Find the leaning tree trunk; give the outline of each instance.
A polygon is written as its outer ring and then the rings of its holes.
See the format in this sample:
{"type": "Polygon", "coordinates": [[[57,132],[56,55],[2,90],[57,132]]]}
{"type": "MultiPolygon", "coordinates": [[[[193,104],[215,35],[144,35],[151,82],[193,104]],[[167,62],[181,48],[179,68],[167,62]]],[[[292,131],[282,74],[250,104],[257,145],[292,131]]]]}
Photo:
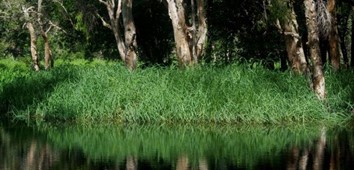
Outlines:
{"type": "Polygon", "coordinates": [[[306,72],[307,68],[307,64],[301,39],[298,29],[298,25],[295,12],[293,7],[291,4],[290,9],[290,14],[289,18],[284,21],[283,22],[282,27],[282,31],[285,36],[285,41],[288,59],[290,63],[292,69],[295,73],[302,74],[306,72]]]}
{"type": "Polygon", "coordinates": [[[45,68],[47,70],[52,67],[53,67],[54,63],[54,61],[52,57],[52,54],[50,46],[49,39],[47,33],[44,28],[44,25],[42,21],[43,11],[42,4],[42,0],[38,0],[38,18],[37,20],[39,24],[42,38],[43,38],[45,47],[44,50],[45,68]]]}
{"type": "Polygon", "coordinates": [[[30,48],[33,65],[35,71],[39,71],[40,70],[39,66],[39,62],[37,50],[37,36],[35,32],[35,30],[29,15],[29,8],[27,9],[24,7],[22,7],[26,21],[26,26],[29,32],[30,36],[30,48]]]}
{"type": "Polygon", "coordinates": [[[336,0],[328,0],[327,3],[327,9],[329,12],[331,16],[331,23],[329,35],[328,39],[329,43],[329,55],[331,62],[332,67],[334,70],[338,70],[340,67],[340,57],[339,38],[337,25],[336,14],[336,0]]]}
{"type": "Polygon", "coordinates": [[[125,64],[131,69],[135,69],[137,64],[137,55],[136,51],[137,47],[135,26],[132,13],[132,0],[112,0],[108,1],[100,0],[98,1],[106,6],[110,21],[108,24],[102,17],[100,17],[102,21],[103,25],[112,30],[115,38],[117,47],[120,57],[125,64]],[[122,18],[123,17],[124,34],[125,38],[123,36],[120,30],[120,17],[123,10],[122,18]]]}
{"type": "Polygon", "coordinates": [[[325,98],[325,80],[323,70],[322,62],[320,57],[319,38],[319,32],[316,19],[317,15],[315,4],[314,0],[304,0],[306,21],[308,36],[308,46],[312,63],[312,72],[313,76],[312,81],[312,87],[316,93],[319,99],[324,100],[325,98]]]}

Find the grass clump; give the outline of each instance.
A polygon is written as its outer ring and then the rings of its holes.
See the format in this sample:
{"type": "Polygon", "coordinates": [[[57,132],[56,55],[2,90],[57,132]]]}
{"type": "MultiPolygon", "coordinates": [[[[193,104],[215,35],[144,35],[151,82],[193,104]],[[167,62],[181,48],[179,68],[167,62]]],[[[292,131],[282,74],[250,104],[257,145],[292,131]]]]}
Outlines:
{"type": "Polygon", "coordinates": [[[5,103],[6,106],[2,108],[3,112],[7,112],[20,119],[33,120],[44,122],[68,121],[81,124],[98,122],[117,123],[202,123],[230,124],[237,123],[260,124],[278,124],[320,122],[336,122],[345,118],[353,95],[348,76],[339,77],[334,73],[329,74],[328,102],[322,102],[318,100],[308,87],[304,78],[287,72],[280,72],[270,71],[260,67],[250,69],[246,66],[236,64],[223,67],[202,66],[183,70],[171,67],[167,68],[154,67],[139,69],[133,72],[129,71],[123,66],[110,62],[95,61],[78,64],[62,62],[51,71],[36,73],[31,72],[0,85],[3,90],[0,97],[0,102],[5,103]]]}

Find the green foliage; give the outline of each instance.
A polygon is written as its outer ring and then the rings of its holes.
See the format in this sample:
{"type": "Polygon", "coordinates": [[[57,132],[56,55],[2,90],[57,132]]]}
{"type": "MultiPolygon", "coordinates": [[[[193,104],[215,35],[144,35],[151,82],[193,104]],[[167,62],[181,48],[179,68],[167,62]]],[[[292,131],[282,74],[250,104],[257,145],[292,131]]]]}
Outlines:
{"type": "MultiPolygon", "coordinates": [[[[2,83],[3,91],[0,98],[0,102],[4,103],[2,110],[20,119],[43,122],[69,121],[80,124],[90,124],[95,122],[118,123],[126,122],[135,123],[193,123],[202,124],[206,123],[227,124],[239,123],[256,124],[279,124],[321,122],[334,122],[345,119],[350,100],[352,87],[347,87],[343,84],[339,84],[342,88],[336,93],[332,94],[333,87],[328,93],[330,98],[341,98],[337,102],[326,104],[320,102],[307,87],[306,83],[303,77],[293,75],[287,72],[283,73],[268,71],[259,65],[250,69],[248,65],[232,65],[221,68],[206,66],[181,70],[174,68],[162,68],[154,67],[130,72],[124,66],[111,62],[96,60],[90,62],[85,60],[78,60],[73,62],[59,62],[55,69],[49,72],[33,73],[26,73],[27,76],[14,77],[10,82],[2,83]]],[[[339,78],[331,83],[342,82],[339,78]]]]}

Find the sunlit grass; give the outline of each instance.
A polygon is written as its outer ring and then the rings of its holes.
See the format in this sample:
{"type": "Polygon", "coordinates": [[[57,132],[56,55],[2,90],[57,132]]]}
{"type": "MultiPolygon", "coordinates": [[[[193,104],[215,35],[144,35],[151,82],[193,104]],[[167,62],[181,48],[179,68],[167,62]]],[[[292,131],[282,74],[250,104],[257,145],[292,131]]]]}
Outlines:
{"type": "Polygon", "coordinates": [[[71,62],[59,61],[53,70],[36,73],[29,71],[18,71],[14,77],[9,68],[1,68],[5,73],[5,81],[0,83],[0,101],[2,105],[0,111],[5,112],[18,119],[41,122],[68,122],[81,124],[102,123],[159,123],[176,124],[180,123],[215,124],[234,124],[238,123],[257,124],[283,124],[316,122],[329,123],[337,123],[346,119],[352,106],[353,96],[353,73],[349,71],[334,73],[327,73],[328,101],[320,102],[309,88],[304,77],[295,75],[290,72],[269,71],[259,66],[251,68],[247,65],[235,64],[223,67],[202,66],[193,68],[183,69],[172,67],[163,68],[157,67],[152,67],[130,71],[120,64],[98,60],[90,61],[83,60],[71,62]]]}

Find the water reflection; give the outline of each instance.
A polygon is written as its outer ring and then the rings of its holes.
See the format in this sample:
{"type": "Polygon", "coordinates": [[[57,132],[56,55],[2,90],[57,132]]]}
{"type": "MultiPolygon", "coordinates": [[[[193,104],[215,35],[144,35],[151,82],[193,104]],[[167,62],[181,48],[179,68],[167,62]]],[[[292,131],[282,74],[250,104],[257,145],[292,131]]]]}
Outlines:
{"type": "Polygon", "coordinates": [[[198,128],[186,127],[154,127],[150,126],[120,127],[93,127],[89,128],[71,127],[62,128],[54,127],[29,128],[31,127],[0,125],[0,169],[8,170],[57,169],[112,169],[116,170],[161,169],[191,170],[234,169],[286,169],[290,170],[303,169],[349,169],[353,168],[354,139],[353,130],[344,129],[328,130],[324,128],[285,128],[245,127],[239,128],[231,127],[202,127],[198,128]]]}

